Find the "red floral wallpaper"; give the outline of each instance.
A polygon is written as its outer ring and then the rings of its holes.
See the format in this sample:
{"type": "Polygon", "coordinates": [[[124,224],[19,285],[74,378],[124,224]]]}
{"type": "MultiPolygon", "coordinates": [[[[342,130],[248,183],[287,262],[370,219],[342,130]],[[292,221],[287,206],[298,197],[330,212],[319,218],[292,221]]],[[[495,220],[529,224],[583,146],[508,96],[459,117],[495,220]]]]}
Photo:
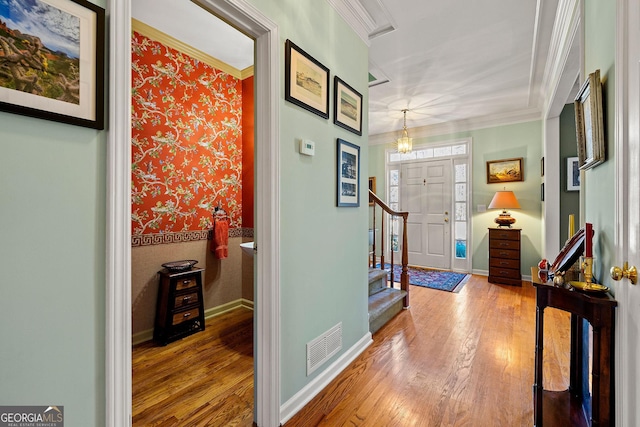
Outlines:
{"type": "Polygon", "coordinates": [[[206,230],[212,227],[212,211],[219,204],[229,214],[230,228],[242,227],[242,81],[167,46],[134,32],[132,42],[132,235],[206,230]]]}

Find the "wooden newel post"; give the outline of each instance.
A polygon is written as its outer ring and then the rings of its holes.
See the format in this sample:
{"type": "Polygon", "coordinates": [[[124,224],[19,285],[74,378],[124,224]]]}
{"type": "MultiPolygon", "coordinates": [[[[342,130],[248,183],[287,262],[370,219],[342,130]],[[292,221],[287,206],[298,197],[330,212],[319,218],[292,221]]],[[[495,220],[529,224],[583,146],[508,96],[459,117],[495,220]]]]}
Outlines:
{"type": "Polygon", "coordinates": [[[401,285],[401,289],[407,292],[405,298],[404,296],[403,307],[405,309],[409,308],[409,286],[408,263],[407,226],[408,213],[403,214],[403,231],[402,254],[402,262],[401,285]]]}

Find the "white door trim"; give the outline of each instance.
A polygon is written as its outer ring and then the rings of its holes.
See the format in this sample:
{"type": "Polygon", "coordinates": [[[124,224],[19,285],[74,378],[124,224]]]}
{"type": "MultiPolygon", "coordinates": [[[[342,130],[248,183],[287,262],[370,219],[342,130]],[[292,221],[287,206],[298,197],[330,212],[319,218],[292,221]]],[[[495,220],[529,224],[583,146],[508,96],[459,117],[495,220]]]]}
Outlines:
{"type": "MultiPolygon", "coordinates": [[[[640,85],[637,79],[640,74],[636,60],[640,51],[640,30],[638,29],[640,8],[636,1],[624,0],[617,0],[616,7],[615,101],[614,144],[616,174],[615,179],[615,207],[616,233],[614,242],[616,250],[614,261],[619,267],[623,262],[638,259],[638,254],[634,252],[638,249],[637,213],[633,211],[638,204],[637,200],[628,201],[629,189],[635,185],[630,183],[630,172],[638,169],[638,157],[637,146],[640,131],[638,124],[640,85]],[[632,141],[635,148],[632,152],[632,141]],[[631,161],[634,166],[630,168],[631,161]]],[[[617,313],[615,361],[615,391],[616,399],[615,412],[616,426],[633,426],[637,421],[637,382],[638,376],[637,365],[638,361],[634,356],[638,343],[638,339],[630,312],[632,301],[630,281],[623,279],[616,287],[616,298],[619,302],[617,313]]]]}
{"type": "MultiPolygon", "coordinates": [[[[255,420],[258,426],[276,426],[280,424],[280,297],[279,218],[280,188],[279,101],[280,77],[279,33],[275,24],[245,0],[201,0],[201,5],[256,39],[256,61],[255,68],[256,90],[255,115],[257,132],[255,141],[256,151],[256,210],[261,213],[256,218],[256,240],[258,247],[256,263],[257,274],[255,310],[255,420]]],[[[108,20],[110,27],[109,122],[107,157],[106,304],[106,327],[105,384],[106,388],[105,419],[108,426],[131,426],[131,322],[130,175],[131,29],[131,0],[114,0],[109,2],[108,20]]]]}

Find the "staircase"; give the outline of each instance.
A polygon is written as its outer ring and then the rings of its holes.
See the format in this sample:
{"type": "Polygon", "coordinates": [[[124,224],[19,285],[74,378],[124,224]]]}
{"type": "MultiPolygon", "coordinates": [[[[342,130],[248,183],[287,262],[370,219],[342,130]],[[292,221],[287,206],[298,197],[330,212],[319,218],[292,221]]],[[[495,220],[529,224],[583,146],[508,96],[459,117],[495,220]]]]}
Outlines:
{"type": "Polygon", "coordinates": [[[387,286],[387,272],[383,270],[371,268],[368,273],[369,289],[369,330],[373,334],[396,315],[403,309],[403,300],[408,293],[403,290],[397,289],[387,286]]]}
{"type": "MultiPolygon", "coordinates": [[[[369,330],[373,334],[396,315],[404,308],[409,309],[409,288],[407,238],[407,224],[408,212],[397,212],[391,209],[369,189],[369,200],[373,206],[372,217],[373,221],[372,234],[370,238],[372,247],[369,274],[368,272],[369,292],[368,302],[369,312],[369,330]],[[400,290],[393,287],[394,278],[391,272],[391,286],[388,286],[388,273],[384,268],[385,263],[384,250],[385,213],[393,218],[399,217],[403,219],[402,251],[402,271],[400,279],[400,290]],[[382,217],[380,225],[382,233],[380,257],[376,256],[376,240],[375,236],[377,228],[376,217],[376,206],[382,209],[382,217]],[[382,267],[377,268],[377,264],[382,267]]],[[[391,255],[391,264],[393,264],[393,249],[391,255]]]]}

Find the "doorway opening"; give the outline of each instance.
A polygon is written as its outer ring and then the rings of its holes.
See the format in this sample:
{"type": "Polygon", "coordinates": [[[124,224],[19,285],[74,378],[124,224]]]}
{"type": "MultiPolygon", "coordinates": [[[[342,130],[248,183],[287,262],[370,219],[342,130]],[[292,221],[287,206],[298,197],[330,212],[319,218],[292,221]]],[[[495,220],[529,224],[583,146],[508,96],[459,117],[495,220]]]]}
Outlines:
{"type": "MultiPolygon", "coordinates": [[[[256,78],[255,123],[260,132],[256,136],[255,164],[256,178],[256,210],[262,213],[256,219],[255,228],[261,232],[257,238],[261,249],[255,256],[256,281],[254,325],[255,391],[255,422],[259,425],[278,425],[280,418],[280,347],[278,315],[279,311],[279,224],[276,220],[279,216],[279,159],[277,154],[279,150],[278,113],[280,63],[279,58],[280,41],[276,24],[247,3],[225,0],[201,0],[199,5],[228,22],[256,41],[256,78]]],[[[131,418],[131,208],[130,200],[131,176],[130,162],[131,146],[130,108],[131,98],[131,0],[116,0],[110,4],[110,39],[112,45],[126,48],[111,50],[112,73],[110,73],[110,128],[107,147],[108,161],[107,245],[106,372],[106,425],[129,425],[131,418]]]]}
{"type": "MultiPolygon", "coordinates": [[[[470,211],[471,199],[470,138],[442,143],[417,146],[412,152],[403,154],[390,149],[386,153],[386,175],[388,203],[393,210],[409,211],[408,234],[413,237],[408,241],[409,265],[465,272],[470,272],[472,259],[469,252],[471,231],[470,211]]],[[[384,246],[398,253],[401,249],[398,238],[402,233],[402,225],[398,219],[390,218],[388,244],[384,246]]]]}
{"type": "Polygon", "coordinates": [[[141,0],[134,3],[132,10],[132,235],[132,379],[133,425],[146,425],[173,419],[180,424],[191,424],[199,417],[250,426],[253,421],[253,315],[254,290],[253,257],[243,255],[239,245],[254,238],[253,212],[254,164],[253,82],[254,41],[192,2],[184,2],[177,7],[174,2],[141,0]],[[194,260],[193,274],[160,269],[177,260],[194,260]],[[190,22],[203,29],[194,34],[175,22],[190,22]],[[164,21],[158,10],[172,10],[172,20],[164,21]],[[190,411],[175,411],[179,405],[190,406],[190,411]],[[167,389],[182,391],[178,397],[167,389]],[[216,40],[225,40],[226,44],[211,43],[216,40]]]}

